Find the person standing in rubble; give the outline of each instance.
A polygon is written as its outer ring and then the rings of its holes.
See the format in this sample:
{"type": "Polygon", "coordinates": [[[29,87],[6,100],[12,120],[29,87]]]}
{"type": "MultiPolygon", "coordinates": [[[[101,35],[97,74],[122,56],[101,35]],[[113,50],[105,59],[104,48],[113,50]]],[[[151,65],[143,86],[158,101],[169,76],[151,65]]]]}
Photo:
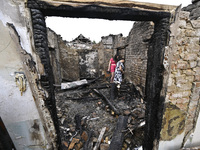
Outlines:
{"type": "Polygon", "coordinates": [[[111,73],[110,83],[112,83],[114,79],[116,65],[118,60],[118,55],[116,55],[110,59],[108,67],[108,72],[112,72],[111,73]]]}
{"type": "Polygon", "coordinates": [[[117,63],[115,70],[114,82],[120,85],[122,81],[122,76],[124,73],[124,64],[123,64],[125,60],[123,59],[125,58],[121,58],[117,63]]]}

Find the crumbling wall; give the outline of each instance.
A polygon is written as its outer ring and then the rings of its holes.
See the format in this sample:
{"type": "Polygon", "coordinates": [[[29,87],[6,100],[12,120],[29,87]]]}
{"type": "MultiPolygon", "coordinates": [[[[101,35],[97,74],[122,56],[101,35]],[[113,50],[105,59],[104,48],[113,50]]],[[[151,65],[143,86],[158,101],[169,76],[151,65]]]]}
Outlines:
{"type": "Polygon", "coordinates": [[[64,42],[60,36],[58,43],[59,43],[60,52],[61,68],[61,72],[62,78],[65,82],[66,80],[68,81],[72,81],[80,79],[79,61],[79,57],[78,54],[77,49],[70,48],[67,44],[65,40],[64,42]]]}
{"type": "Polygon", "coordinates": [[[115,35],[111,34],[107,36],[102,36],[101,39],[102,44],[103,44],[105,49],[113,49],[118,47],[121,46],[122,42],[121,43],[123,35],[121,34],[115,35]]]}
{"type": "Polygon", "coordinates": [[[78,51],[79,55],[79,62],[80,74],[80,78],[95,78],[97,77],[99,73],[98,72],[99,68],[98,70],[98,51],[96,50],[80,50],[78,51]]]}
{"type": "Polygon", "coordinates": [[[91,43],[80,43],[77,41],[73,42],[75,41],[68,42],[63,40],[61,36],[56,34],[55,32],[50,29],[48,29],[48,39],[50,54],[51,62],[54,74],[54,78],[56,83],[59,84],[63,81],[71,81],[78,80],[81,78],[94,78],[100,75],[101,75],[107,71],[108,65],[110,58],[114,56],[117,53],[121,56],[125,57],[126,52],[125,49],[126,38],[121,35],[123,34],[115,35],[103,36],[101,42],[97,44],[91,43]]]}
{"type": "MultiPolygon", "coordinates": [[[[55,129],[54,123],[51,116],[49,111],[46,106],[44,102],[47,98],[48,94],[44,88],[42,88],[38,81],[40,80],[41,73],[44,67],[35,51],[33,41],[33,35],[30,12],[25,5],[24,1],[1,0],[0,11],[0,36],[0,80],[1,84],[0,101],[0,111],[1,117],[7,129],[16,148],[17,149],[28,149],[34,145],[38,149],[53,149],[57,147],[56,141],[57,135],[55,129]]],[[[41,20],[37,20],[41,23],[41,20]]]]}
{"type": "Polygon", "coordinates": [[[163,127],[161,133],[161,141],[158,149],[169,148],[176,148],[178,149],[183,146],[190,147],[199,145],[200,139],[198,135],[196,134],[195,129],[199,130],[197,125],[197,121],[199,117],[199,105],[200,97],[199,99],[200,89],[200,74],[199,76],[200,68],[200,37],[200,24],[199,20],[190,20],[198,17],[192,17],[191,13],[182,10],[179,14],[177,24],[171,24],[171,35],[169,45],[166,50],[165,57],[164,66],[169,72],[168,87],[166,95],[166,100],[165,111],[163,119],[163,127]],[[193,139],[194,134],[197,136],[193,139]],[[169,64],[170,68],[167,68],[169,64]],[[195,140],[195,143],[192,141],[195,140]]]}
{"type": "Polygon", "coordinates": [[[98,53],[98,63],[99,73],[100,75],[106,72],[108,68],[108,64],[110,59],[113,55],[113,49],[105,49],[103,44],[101,42],[100,45],[99,43],[97,47],[98,53]]]}
{"type": "Polygon", "coordinates": [[[150,40],[154,30],[154,23],[152,22],[148,22],[142,21],[144,22],[135,22],[132,29],[131,30],[127,39],[127,43],[128,45],[126,48],[126,53],[125,64],[126,62],[125,71],[125,76],[128,80],[128,81],[133,83],[138,89],[140,91],[141,95],[144,95],[145,91],[146,74],[147,66],[147,55],[149,44],[149,40],[150,40]]]}
{"type": "Polygon", "coordinates": [[[78,80],[80,79],[79,68],[79,58],[78,53],[76,48],[72,46],[69,46],[67,42],[63,40],[61,36],[56,34],[53,30],[49,29],[48,30],[48,42],[50,53],[51,62],[53,70],[55,82],[57,84],[61,84],[62,81],[71,81],[78,80]]]}
{"type": "Polygon", "coordinates": [[[59,38],[56,34],[56,33],[51,30],[51,32],[49,28],[47,30],[49,52],[51,65],[52,65],[52,69],[53,71],[55,84],[61,84],[62,79],[61,75],[60,58],[60,48],[58,44],[58,40],[59,38]]]}

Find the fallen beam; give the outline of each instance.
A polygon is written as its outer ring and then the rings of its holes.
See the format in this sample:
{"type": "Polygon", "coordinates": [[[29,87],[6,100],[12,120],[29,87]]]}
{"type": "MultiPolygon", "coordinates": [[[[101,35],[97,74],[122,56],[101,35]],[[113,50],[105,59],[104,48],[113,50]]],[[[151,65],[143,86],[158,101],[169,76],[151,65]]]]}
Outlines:
{"type": "Polygon", "coordinates": [[[124,131],[128,128],[127,127],[128,116],[124,116],[120,115],[118,119],[116,128],[113,134],[110,146],[109,145],[109,150],[121,150],[123,145],[124,138],[124,134],[126,134],[122,131],[124,131]]]}
{"type": "Polygon", "coordinates": [[[81,86],[82,85],[84,85],[88,83],[89,82],[85,79],[83,80],[82,80],[71,82],[61,83],[61,89],[69,89],[81,86]]]}
{"type": "Polygon", "coordinates": [[[109,106],[115,113],[115,114],[119,115],[120,113],[119,112],[115,107],[105,95],[96,89],[93,89],[93,91],[99,95],[106,101],[109,106]]]}
{"type": "MultiPolygon", "coordinates": [[[[77,81],[69,82],[61,83],[61,89],[71,89],[75,88],[79,87],[77,88],[82,88],[83,86],[88,85],[94,82],[104,76],[104,74],[92,80],[87,80],[85,79],[77,81]]],[[[59,86],[59,85],[54,84],[54,86],[60,87],[59,86]]]]}

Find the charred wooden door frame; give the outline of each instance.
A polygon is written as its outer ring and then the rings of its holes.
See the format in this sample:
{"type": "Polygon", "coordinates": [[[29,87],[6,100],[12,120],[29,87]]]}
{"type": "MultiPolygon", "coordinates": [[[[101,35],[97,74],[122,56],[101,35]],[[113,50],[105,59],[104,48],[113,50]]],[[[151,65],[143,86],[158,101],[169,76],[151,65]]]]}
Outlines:
{"type": "Polygon", "coordinates": [[[56,114],[56,109],[54,93],[53,86],[53,74],[52,69],[50,64],[48,44],[47,37],[47,33],[45,21],[45,17],[48,16],[72,17],[83,18],[96,18],[112,20],[120,20],[143,21],[154,21],[155,25],[154,33],[150,42],[148,53],[148,61],[147,68],[145,101],[147,102],[147,107],[145,119],[146,121],[145,133],[145,137],[143,147],[145,150],[149,150],[156,146],[155,143],[158,144],[160,134],[162,118],[163,114],[164,104],[165,95],[161,95],[161,91],[163,83],[163,58],[165,50],[165,46],[167,45],[168,32],[170,23],[169,19],[172,15],[168,12],[160,11],[149,11],[140,9],[125,7],[117,7],[107,6],[105,7],[93,4],[84,5],[80,6],[74,6],[66,5],[54,6],[46,2],[37,0],[28,0],[27,5],[31,12],[34,35],[34,40],[36,51],[44,65],[45,73],[42,77],[40,82],[43,87],[46,88],[50,95],[46,102],[46,105],[51,113],[58,135],[58,144],[60,144],[59,130],[58,121],[56,114]]]}

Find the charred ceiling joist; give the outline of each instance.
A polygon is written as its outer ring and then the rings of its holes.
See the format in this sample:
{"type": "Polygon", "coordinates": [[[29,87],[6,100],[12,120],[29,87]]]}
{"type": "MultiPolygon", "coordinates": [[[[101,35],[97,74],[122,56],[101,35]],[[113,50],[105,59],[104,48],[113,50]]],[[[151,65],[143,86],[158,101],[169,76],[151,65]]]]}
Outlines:
{"type": "MultiPolygon", "coordinates": [[[[123,6],[112,6],[108,5],[104,6],[99,4],[87,3],[83,5],[79,4],[79,3],[75,5],[72,3],[67,3],[59,4],[59,6],[56,2],[54,3],[48,3],[45,1],[33,0],[29,0],[28,3],[28,7],[31,8],[43,10],[42,11],[45,16],[56,16],[65,17],[92,18],[97,18],[113,20],[122,20],[143,21],[151,21],[158,20],[162,18],[170,17],[170,13],[163,10],[159,10],[155,7],[154,9],[149,11],[148,9],[141,9],[136,7],[125,7],[122,3],[121,5],[123,6]]],[[[127,6],[130,6],[130,4],[127,4],[127,6]]],[[[150,9],[152,9],[151,6],[150,9]]]]}
{"type": "Polygon", "coordinates": [[[59,134],[59,129],[57,121],[55,101],[53,89],[53,74],[52,69],[50,65],[49,55],[49,51],[47,43],[47,33],[45,23],[45,17],[48,16],[75,17],[79,18],[83,17],[88,18],[96,18],[114,20],[146,21],[154,21],[155,25],[154,33],[149,46],[148,57],[146,88],[145,99],[147,103],[146,120],[146,124],[144,144],[144,149],[153,149],[155,140],[159,140],[159,136],[162,118],[164,104],[163,100],[166,95],[161,95],[161,91],[162,87],[163,79],[162,75],[164,70],[163,67],[163,59],[165,48],[167,42],[171,13],[168,11],[176,9],[172,7],[168,9],[164,8],[159,5],[146,4],[144,3],[139,5],[137,2],[121,3],[123,4],[112,2],[114,3],[106,3],[102,0],[97,3],[80,0],[81,1],[71,1],[65,0],[59,1],[51,0],[28,0],[27,6],[30,8],[32,17],[35,44],[36,52],[40,57],[41,61],[44,65],[45,74],[42,77],[41,81],[41,85],[46,88],[50,96],[46,104],[50,111],[56,128],[59,134]]]}

